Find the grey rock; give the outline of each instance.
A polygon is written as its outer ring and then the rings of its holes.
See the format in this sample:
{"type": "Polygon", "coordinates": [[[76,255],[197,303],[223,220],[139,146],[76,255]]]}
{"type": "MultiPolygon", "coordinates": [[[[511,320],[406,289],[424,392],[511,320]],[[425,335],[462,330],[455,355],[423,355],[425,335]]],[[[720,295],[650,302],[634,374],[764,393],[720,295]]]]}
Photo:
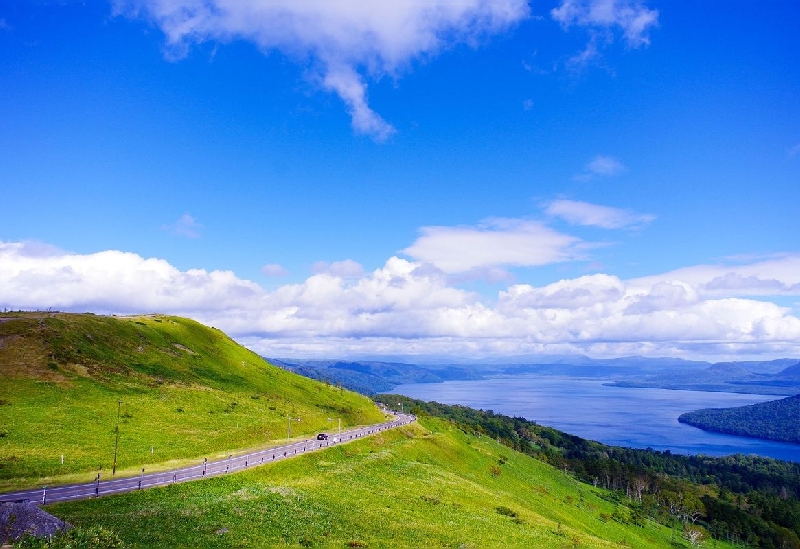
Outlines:
{"type": "Polygon", "coordinates": [[[5,543],[14,542],[26,534],[35,537],[49,537],[60,531],[71,530],[72,525],[44,511],[31,501],[22,503],[0,503],[0,542],[5,543]]]}

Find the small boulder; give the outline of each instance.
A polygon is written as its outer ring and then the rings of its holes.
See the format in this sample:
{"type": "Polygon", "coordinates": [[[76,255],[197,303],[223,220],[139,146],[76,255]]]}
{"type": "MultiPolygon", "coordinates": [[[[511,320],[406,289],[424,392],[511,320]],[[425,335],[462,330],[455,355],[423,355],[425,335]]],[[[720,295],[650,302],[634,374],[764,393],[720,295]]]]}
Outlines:
{"type": "Polygon", "coordinates": [[[0,543],[12,543],[25,535],[44,538],[51,536],[58,532],[71,529],[72,525],[42,510],[34,502],[24,502],[20,503],[9,502],[0,504],[0,543]]]}

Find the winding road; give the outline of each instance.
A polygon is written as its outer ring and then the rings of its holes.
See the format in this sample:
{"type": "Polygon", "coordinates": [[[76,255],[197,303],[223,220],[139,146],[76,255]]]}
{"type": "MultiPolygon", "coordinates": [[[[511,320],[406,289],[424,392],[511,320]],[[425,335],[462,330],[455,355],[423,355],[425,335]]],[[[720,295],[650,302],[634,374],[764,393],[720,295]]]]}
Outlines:
{"type": "Polygon", "coordinates": [[[99,475],[92,483],[65,485],[0,494],[0,502],[24,502],[29,501],[42,504],[85,499],[120,493],[221,475],[271,463],[371,435],[410,423],[417,418],[408,414],[396,414],[393,421],[343,431],[338,435],[327,440],[307,439],[283,445],[239,455],[232,455],[222,460],[210,461],[205,460],[197,465],[161,472],[145,474],[142,468],[142,474],[134,477],[118,478],[103,480],[99,475]]]}

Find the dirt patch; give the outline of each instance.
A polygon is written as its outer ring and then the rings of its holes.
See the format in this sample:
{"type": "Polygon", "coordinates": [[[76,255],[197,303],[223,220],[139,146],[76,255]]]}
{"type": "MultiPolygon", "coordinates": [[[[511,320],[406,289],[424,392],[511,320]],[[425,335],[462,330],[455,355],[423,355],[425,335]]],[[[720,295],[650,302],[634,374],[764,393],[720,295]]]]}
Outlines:
{"type": "Polygon", "coordinates": [[[191,349],[183,345],[178,343],[174,343],[173,346],[176,348],[184,351],[191,355],[196,355],[196,353],[191,349]]]}

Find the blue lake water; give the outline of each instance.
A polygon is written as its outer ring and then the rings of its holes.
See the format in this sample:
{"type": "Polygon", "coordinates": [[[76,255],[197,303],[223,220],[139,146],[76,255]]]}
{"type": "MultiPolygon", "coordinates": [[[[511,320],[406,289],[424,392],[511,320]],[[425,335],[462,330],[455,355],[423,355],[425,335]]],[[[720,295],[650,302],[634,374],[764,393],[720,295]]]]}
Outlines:
{"type": "Polygon", "coordinates": [[[761,395],[612,387],[603,385],[607,380],[549,376],[515,376],[472,381],[450,381],[442,383],[400,385],[390,392],[426,401],[435,401],[446,404],[458,404],[512,416],[517,416],[585,438],[617,446],[663,450],[684,454],[727,455],[735,453],[754,454],[792,461],[800,461],[800,445],[766,441],[707,432],[678,422],[679,414],[701,408],[741,406],[781,398],[773,395],[761,395]]]}

